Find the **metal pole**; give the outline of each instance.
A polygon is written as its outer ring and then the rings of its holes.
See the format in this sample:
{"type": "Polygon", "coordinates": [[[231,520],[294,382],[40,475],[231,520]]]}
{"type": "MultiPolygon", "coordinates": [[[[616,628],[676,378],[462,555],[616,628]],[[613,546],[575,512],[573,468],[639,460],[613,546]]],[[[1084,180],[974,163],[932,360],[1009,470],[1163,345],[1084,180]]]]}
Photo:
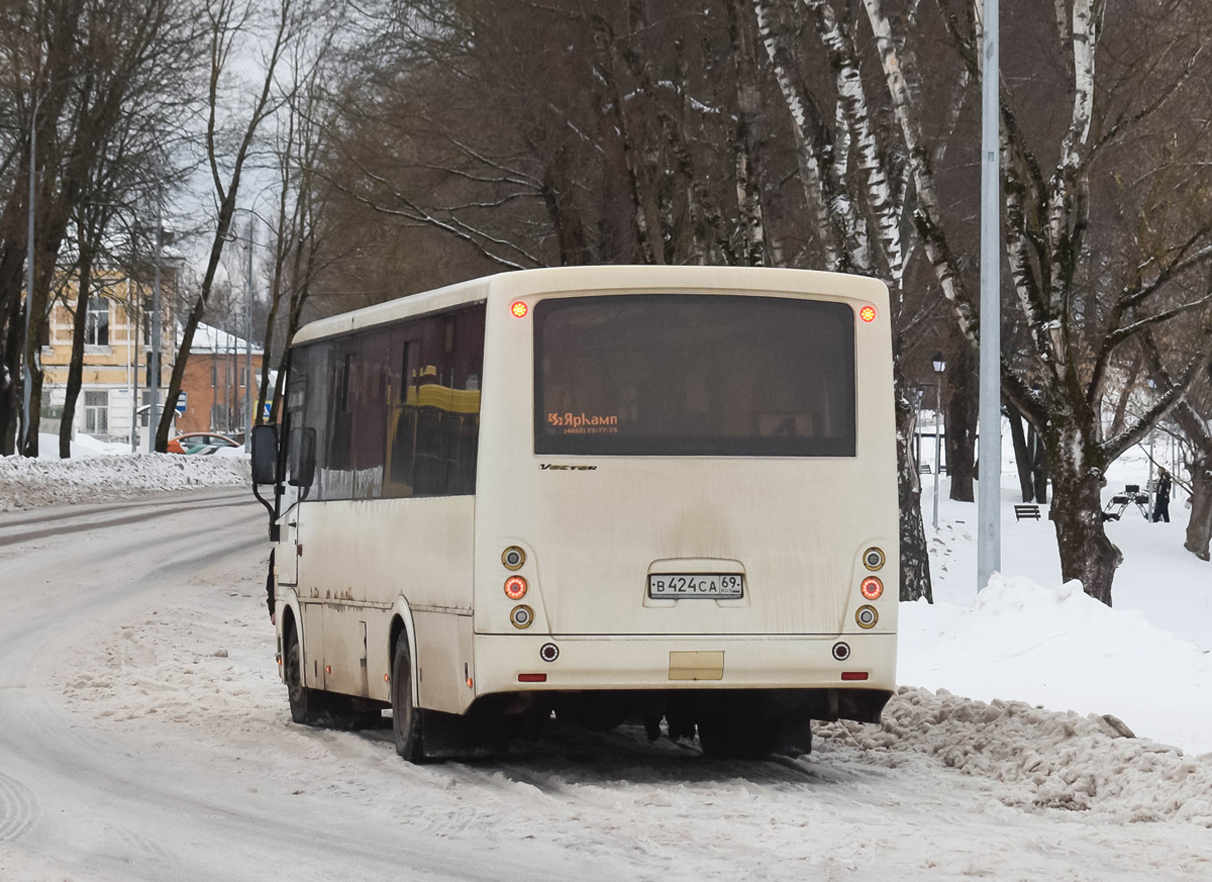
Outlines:
{"type": "Polygon", "coordinates": [[[132,453],[138,453],[138,386],[137,382],[138,350],[142,344],[139,338],[140,324],[139,320],[140,312],[136,303],[137,292],[132,288],[131,281],[127,280],[127,305],[126,310],[128,346],[128,378],[132,400],[131,412],[132,416],[130,439],[132,453]]]}
{"type": "Polygon", "coordinates": [[[252,385],[252,346],[251,342],[252,320],[253,268],[254,216],[250,212],[248,222],[248,250],[246,272],[245,333],[246,343],[245,406],[245,429],[244,446],[246,454],[251,451],[252,405],[251,389],[252,385]]]}
{"type": "Polygon", "coordinates": [[[154,442],[160,420],[159,405],[161,330],[161,255],[163,233],[161,205],[157,197],[152,311],[151,322],[151,347],[147,364],[150,382],[148,452],[154,452],[154,442]]]}
{"type": "Polygon", "coordinates": [[[941,469],[941,446],[940,423],[941,397],[941,376],[936,386],[935,435],[934,481],[933,516],[933,526],[936,532],[938,530],[939,494],[939,473],[941,469]]]}
{"type": "Polygon", "coordinates": [[[981,302],[979,377],[979,462],[978,555],[977,590],[983,589],[1001,567],[1000,550],[1001,395],[1000,380],[1000,200],[999,142],[999,17],[998,0],[984,0],[983,35],[981,170],[980,298],[981,302]]]}
{"type": "Polygon", "coordinates": [[[31,416],[32,380],[30,336],[34,274],[35,251],[34,240],[35,214],[36,138],[36,122],[42,96],[37,96],[33,103],[31,112],[28,205],[27,254],[25,304],[23,343],[26,349],[22,354],[23,373],[22,388],[22,416],[19,451],[23,456],[27,451],[31,416]]]}

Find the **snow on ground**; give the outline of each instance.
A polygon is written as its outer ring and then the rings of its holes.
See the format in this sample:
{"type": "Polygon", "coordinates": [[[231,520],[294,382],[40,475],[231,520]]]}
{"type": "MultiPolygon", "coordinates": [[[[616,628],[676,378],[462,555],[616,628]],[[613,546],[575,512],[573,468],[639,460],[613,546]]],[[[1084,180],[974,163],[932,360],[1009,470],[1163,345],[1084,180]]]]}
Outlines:
{"type": "MultiPolygon", "coordinates": [[[[1212,751],[1212,565],[1182,549],[1189,512],[1182,492],[1171,502],[1172,523],[1150,523],[1132,506],[1105,528],[1125,557],[1112,585],[1113,609],[1082,594],[1079,583],[1062,585],[1054,528],[1043,505],[1041,521],[1015,521],[1012,505],[1021,499],[1009,445],[1003,446],[1002,507],[1002,577],[978,594],[976,590],[976,504],[947,500],[949,478],[940,476],[939,530],[932,529],[933,475],[922,475],[922,506],[931,556],[935,604],[901,604],[898,681],[933,689],[942,688],[980,700],[1017,699],[1054,710],[1116,715],[1135,733],[1197,754],[1212,751]]],[[[1149,477],[1148,459],[1140,449],[1134,449],[1110,468],[1104,501],[1131,482],[1144,487],[1149,477]]]]}
{"type": "Polygon", "coordinates": [[[24,510],[59,504],[131,498],[154,492],[216,486],[247,486],[251,480],[247,456],[186,456],[170,454],[128,454],[123,456],[80,453],[80,457],[68,460],[50,459],[32,459],[16,456],[0,457],[0,511],[24,510]]]}

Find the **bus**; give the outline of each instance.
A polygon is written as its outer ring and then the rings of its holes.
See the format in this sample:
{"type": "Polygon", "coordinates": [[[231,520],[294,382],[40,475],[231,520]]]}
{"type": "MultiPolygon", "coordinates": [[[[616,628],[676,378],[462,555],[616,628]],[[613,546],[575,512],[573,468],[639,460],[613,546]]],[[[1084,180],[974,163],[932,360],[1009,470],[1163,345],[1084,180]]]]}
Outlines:
{"type": "Polygon", "coordinates": [[[811,720],[877,721],[895,686],[899,535],[891,340],[887,288],[875,279],[812,271],[766,268],[595,266],[508,272],[406,297],[307,324],[291,341],[281,425],[257,427],[253,453],[254,486],[274,486],[270,508],[278,661],[296,723],[341,725],[391,716],[396,749],[407,761],[493,750],[553,718],[604,730],[629,720],[643,723],[650,737],[695,738],[708,756],[747,757],[811,748],[811,720]]]}

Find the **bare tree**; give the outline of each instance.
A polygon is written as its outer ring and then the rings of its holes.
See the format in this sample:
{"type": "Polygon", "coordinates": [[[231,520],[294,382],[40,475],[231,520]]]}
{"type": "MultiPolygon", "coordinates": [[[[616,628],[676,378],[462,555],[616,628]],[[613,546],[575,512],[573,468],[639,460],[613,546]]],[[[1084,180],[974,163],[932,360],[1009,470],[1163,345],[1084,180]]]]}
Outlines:
{"type": "Polygon", "coordinates": [[[195,332],[206,310],[224,248],[229,236],[242,182],[259,128],[286,100],[276,86],[280,63],[290,47],[305,37],[313,27],[324,22],[326,11],[320,4],[302,0],[278,0],[272,10],[264,10],[256,0],[207,0],[205,12],[209,28],[210,70],[207,95],[208,109],[205,137],[206,155],[215,198],[216,221],[207,263],[198,294],[186,316],[160,422],[156,428],[155,450],[164,452],[195,332]],[[242,121],[226,126],[221,118],[232,96],[223,89],[237,53],[246,50],[255,30],[261,36],[260,82],[249,106],[237,112],[242,121]]]}

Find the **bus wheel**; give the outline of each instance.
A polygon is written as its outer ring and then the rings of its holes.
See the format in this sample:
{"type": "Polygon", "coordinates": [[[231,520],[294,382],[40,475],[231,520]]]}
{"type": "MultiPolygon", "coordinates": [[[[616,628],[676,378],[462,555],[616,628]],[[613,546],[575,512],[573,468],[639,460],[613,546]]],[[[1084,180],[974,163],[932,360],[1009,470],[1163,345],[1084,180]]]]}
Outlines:
{"type": "Polygon", "coordinates": [[[414,706],[411,678],[411,662],[406,634],[401,634],[396,644],[393,659],[391,679],[391,699],[394,739],[397,752],[406,762],[419,763],[425,760],[422,743],[421,712],[414,706]]]}
{"type": "Polygon", "coordinates": [[[303,687],[301,650],[296,632],[292,630],[288,634],[286,651],[284,655],[284,670],[292,719],[295,723],[313,726],[321,725],[323,721],[323,697],[314,690],[303,687]]]}

